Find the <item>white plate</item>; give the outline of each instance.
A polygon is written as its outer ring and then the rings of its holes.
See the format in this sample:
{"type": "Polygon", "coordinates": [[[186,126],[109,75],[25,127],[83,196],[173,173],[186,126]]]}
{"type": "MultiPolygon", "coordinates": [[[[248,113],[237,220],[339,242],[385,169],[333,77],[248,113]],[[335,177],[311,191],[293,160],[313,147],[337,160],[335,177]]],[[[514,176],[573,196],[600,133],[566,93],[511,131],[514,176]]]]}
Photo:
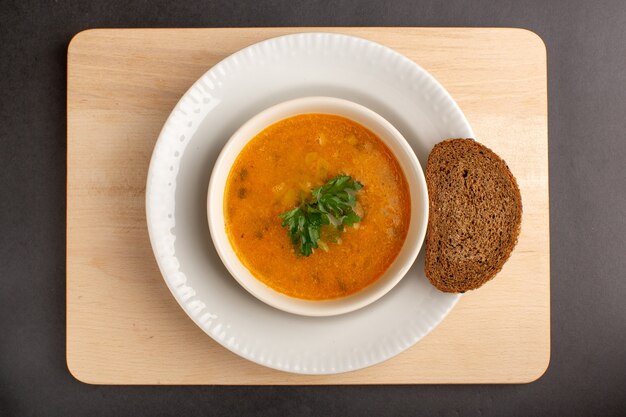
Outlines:
{"type": "Polygon", "coordinates": [[[413,345],[439,324],[459,299],[458,295],[441,293],[430,285],[423,272],[423,254],[400,283],[384,297],[369,306],[351,313],[332,317],[304,317],[283,312],[258,301],[234,280],[220,261],[211,242],[206,216],[206,192],[212,167],[224,143],[251,116],[274,104],[298,97],[319,95],[339,97],[365,105],[386,118],[403,134],[425,167],[430,148],[445,138],[474,137],[471,127],[454,101],[436,80],[412,61],[388,48],[360,38],[329,33],[304,33],[270,39],[241,50],[216,65],[200,78],[181,99],[166,122],[155,146],[148,175],[146,197],[148,227],[152,246],[162,274],[174,297],[197,325],[218,342],[238,355],[265,366],[293,373],[328,374],[355,370],[384,361],[413,345]]]}

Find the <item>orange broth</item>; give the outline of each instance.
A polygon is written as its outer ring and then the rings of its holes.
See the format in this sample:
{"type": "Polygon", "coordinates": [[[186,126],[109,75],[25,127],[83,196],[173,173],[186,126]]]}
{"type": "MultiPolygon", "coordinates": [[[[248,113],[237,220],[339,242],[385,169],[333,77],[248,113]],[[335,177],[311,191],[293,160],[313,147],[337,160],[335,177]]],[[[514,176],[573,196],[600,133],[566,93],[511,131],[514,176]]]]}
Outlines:
{"type": "Polygon", "coordinates": [[[350,295],[366,287],[381,277],[397,256],[405,240],[410,220],[410,195],[408,185],[401,168],[392,153],[378,137],[363,126],[343,117],[323,114],[304,114],[285,119],[268,127],[252,139],[239,154],[229,174],[226,187],[224,205],[227,235],[233,248],[241,261],[257,279],[277,291],[296,298],[315,300],[331,299],[350,295]],[[349,175],[364,185],[356,194],[362,213],[362,221],[355,227],[346,227],[342,233],[327,225],[322,227],[321,238],[328,250],[317,249],[308,257],[300,255],[299,249],[292,244],[285,228],[281,226],[280,214],[293,208],[310,195],[311,188],[319,186],[339,174],[349,175]]]}

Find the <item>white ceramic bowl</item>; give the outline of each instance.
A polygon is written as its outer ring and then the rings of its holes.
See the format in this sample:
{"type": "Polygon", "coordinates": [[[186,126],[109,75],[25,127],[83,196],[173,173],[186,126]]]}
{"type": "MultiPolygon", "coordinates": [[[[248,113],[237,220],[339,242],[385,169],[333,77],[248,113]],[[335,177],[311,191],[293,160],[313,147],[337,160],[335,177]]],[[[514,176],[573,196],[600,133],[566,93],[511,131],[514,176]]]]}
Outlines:
{"type": "Polygon", "coordinates": [[[350,101],[329,97],[305,97],[278,104],[263,111],[250,119],[234,133],[222,150],[213,168],[208,190],[207,210],[210,233],[218,254],[231,275],[249,292],[262,301],[274,307],[287,312],[309,316],[328,316],[342,314],[359,309],[377,300],[393,288],[404,276],[417,257],[425,237],[428,218],[428,199],[427,188],[423,171],[415,154],[400,132],[381,116],[368,108],[350,101]],[[377,281],[357,293],[338,299],[319,301],[306,300],[290,297],[274,290],[255,278],[252,274],[241,262],[231,246],[225,230],[225,221],[223,208],[226,183],[230,170],[238,155],[248,142],[269,125],[291,116],[307,113],[333,114],[348,118],[366,127],[378,136],[394,154],[404,173],[410,188],[411,209],[410,224],[405,242],[395,261],[377,281]]]}

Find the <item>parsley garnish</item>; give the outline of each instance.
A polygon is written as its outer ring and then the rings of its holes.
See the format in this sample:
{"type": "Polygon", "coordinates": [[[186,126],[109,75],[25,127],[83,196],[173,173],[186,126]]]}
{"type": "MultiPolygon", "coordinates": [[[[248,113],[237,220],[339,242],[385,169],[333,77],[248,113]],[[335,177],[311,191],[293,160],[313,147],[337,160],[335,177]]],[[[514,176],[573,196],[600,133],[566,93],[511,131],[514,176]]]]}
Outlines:
{"type": "Polygon", "coordinates": [[[309,256],[314,248],[318,248],[318,243],[320,239],[320,232],[322,225],[331,225],[342,231],[345,225],[350,226],[361,221],[361,217],[354,212],[356,201],[356,193],[363,185],[346,175],[339,175],[332,179],[322,186],[312,189],[312,198],[302,202],[300,206],[279,215],[283,219],[282,226],[287,227],[289,236],[294,245],[299,245],[300,253],[305,256],[309,256]]]}

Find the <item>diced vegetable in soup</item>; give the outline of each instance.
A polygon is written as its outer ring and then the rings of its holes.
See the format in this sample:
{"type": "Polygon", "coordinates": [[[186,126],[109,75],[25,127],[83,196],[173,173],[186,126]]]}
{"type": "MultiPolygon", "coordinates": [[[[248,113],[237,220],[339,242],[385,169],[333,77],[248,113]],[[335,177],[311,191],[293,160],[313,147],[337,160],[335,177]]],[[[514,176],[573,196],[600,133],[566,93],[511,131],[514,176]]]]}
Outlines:
{"type": "Polygon", "coordinates": [[[240,260],[256,278],[277,291],[296,298],[315,300],[333,299],[353,294],[379,279],[396,258],[405,241],[410,219],[410,196],[407,182],[395,157],[379,138],[363,126],[343,117],[321,114],[304,114],[285,119],[268,127],[251,140],[238,156],[228,176],[224,204],[227,235],[240,260]],[[301,225],[300,232],[294,230],[301,225]]]}

